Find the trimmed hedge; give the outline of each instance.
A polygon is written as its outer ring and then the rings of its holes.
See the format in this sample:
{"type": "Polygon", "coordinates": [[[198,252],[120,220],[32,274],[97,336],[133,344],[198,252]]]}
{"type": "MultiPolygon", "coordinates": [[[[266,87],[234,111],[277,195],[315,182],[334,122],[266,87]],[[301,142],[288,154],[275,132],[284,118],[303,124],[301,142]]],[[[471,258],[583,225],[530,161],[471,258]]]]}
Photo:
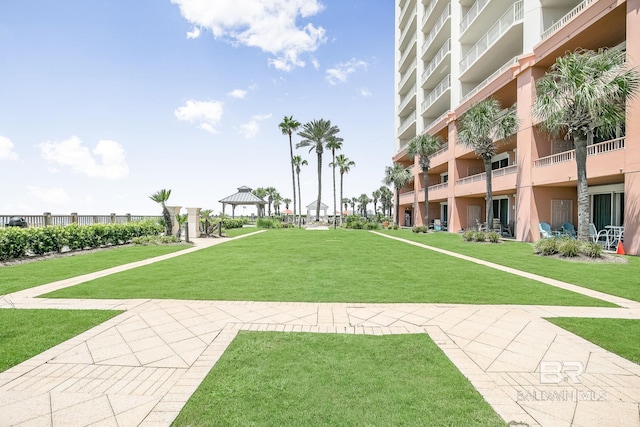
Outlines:
{"type": "Polygon", "coordinates": [[[75,224],[67,226],[53,226],[29,228],[22,228],[14,227],[0,228],[0,260],[6,260],[24,257],[30,254],[41,255],[60,252],[66,247],[73,250],[91,249],[111,245],[118,245],[128,243],[136,237],[152,235],[156,236],[163,232],[163,226],[151,220],[121,224],[97,224],[82,226],[75,224]]]}

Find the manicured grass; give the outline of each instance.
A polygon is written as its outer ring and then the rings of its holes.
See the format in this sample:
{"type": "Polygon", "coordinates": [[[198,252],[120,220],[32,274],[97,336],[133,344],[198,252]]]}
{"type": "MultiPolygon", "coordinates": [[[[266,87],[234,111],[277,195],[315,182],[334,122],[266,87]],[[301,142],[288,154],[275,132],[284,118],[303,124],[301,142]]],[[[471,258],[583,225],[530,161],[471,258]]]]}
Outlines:
{"type": "Polygon", "coordinates": [[[260,231],[262,230],[256,227],[244,227],[242,228],[225,229],[223,232],[227,237],[231,238],[260,231]]]}
{"type": "Polygon", "coordinates": [[[46,297],[85,298],[157,298],[229,300],[336,302],[416,302],[612,306],[608,303],[448,256],[415,247],[366,232],[349,230],[311,231],[289,229],[269,231],[219,245],[169,260],[106,277],[51,293],[46,297]]]}
{"type": "Polygon", "coordinates": [[[0,309],[0,372],[18,364],[117,315],[121,311],[80,310],[0,309]]]}
{"type": "Polygon", "coordinates": [[[638,344],[640,341],[640,320],[632,319],[614,319],[592,318],[548,318],[547,320],[599,346],[635,363],[640,364],[640,348],[638,344]]]}
{"type": "Polygon", "coordinates": [[[502,426],[506,425],[427,335],[366,336],[329,334],[240,332],[191,398],[172,425],[177,426],[205,425],[210,426],[250,425],[271,426],[363,426],[367,425],[390,426],[502,426]]]}
{"type": "Polygon", "coordinates": [[[33,261],[24,264],[0,267],[0,295],[6,294],[48,283],[97,271],[112,267],[153,257],[188,248],[192,245],[182,244],[178,245],[136,246],[115,247],[92,253],[85,253],[79,252],[61,257],[33,261]]]}
{"type": "Polygon", "coordinates": [[[521,242],[508,241],[498,244],[483,244],[463,241],[460,235],[452,233],[434,233],[424,234],[414,233],[409,230],[383,230],[382,233],[467,255],[491,262],[563,281],[591,289],[633,300],[640,301],[640,286],[638,286],[638,275],[640,271],[640,257],[626,256],[627,263],[602,263],[576,262],[533,255],[533,244],[521,242]]]}

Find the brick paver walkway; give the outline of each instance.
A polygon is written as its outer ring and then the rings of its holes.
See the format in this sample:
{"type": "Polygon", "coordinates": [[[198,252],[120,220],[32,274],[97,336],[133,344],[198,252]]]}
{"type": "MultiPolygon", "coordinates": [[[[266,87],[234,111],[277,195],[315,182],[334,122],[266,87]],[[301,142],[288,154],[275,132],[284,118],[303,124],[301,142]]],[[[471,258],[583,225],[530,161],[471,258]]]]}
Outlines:
{"type": "MultiPolygon", "coordinates": [[[[33,298],[44,293],[115,272],[180,255],[176,253],[18,292],[0,298],[0,307],[34,308],[121,309],[124,313],[0,374],[0,426],[168,426],[233,339],[239,330],[361,334],[383,335],[388,334],[427,333],[505,421],[528,426],[639,426],[640,366],[619,357],[544,320],[556,316],[640,318],[640,304],[547,279],[547,283],[618,303],[622,308],[597,308],[493,305],[298,303],[161,300],[74,300],[33,298]]],[[[199,239],[191,251],[229,240],[199,239]]],[[[539,279],[527,273],[510,271],[539,279]]]]}

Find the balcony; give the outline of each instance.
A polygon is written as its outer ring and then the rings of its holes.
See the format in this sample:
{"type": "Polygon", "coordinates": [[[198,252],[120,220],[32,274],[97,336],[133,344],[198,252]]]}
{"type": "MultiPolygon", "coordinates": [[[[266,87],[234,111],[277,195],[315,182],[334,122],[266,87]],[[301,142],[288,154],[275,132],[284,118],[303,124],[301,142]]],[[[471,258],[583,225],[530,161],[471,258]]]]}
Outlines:
{"type": "Polygon", "coordinates": [[[399,204],[402,205],[413,205],[415,200],[415,191],[413,190],[409,190],[411,191],[401,192],[399,196],[399,204]]]}
{"type": "Polygon", "coordinates": [[[450,21],[451,13],[451,3],[448,3],[433,28],[426,37],[424,42],[422,46],[422,52],[426,55],[430,50],[429,48],[445,25],[447,23],[450,21]]]}
{"type": "MultiPolygon", "coordinates": [[[[518,1],[511,6],[507,10],[498,20],[478,41],[469,51],[460,62],[460,73],[463,74],[499,40],[516,24],[523,22],[523,1],[518,1]]],[[[519,48],[521,50],[521,42],[519,48]]]]}
{"type": "MultiPolygon", "coordinates": [[[[414,111],[407,116],[401,119],[400,125],[398,129],[398,139],[405,139],[406,135],[404,134],[411,129],[413,125],[413,133],[415,134],[416,111],[414,111]]],[[[416,135],[411,135],[414,136],[416,135]]]]}
{"type": "Polygon", "coordinates": [[[441,148],[437,151],[430,155],[429,158],[430,160],[438,156],[447,152],[449,148],[449,146],[448,142],[443,144],[442,144],[441,148]]]}
{"type": "Polygon", "coordinates": [[[416,19],[416,14],[413,14],[409,22],[408,26],[403,29],[400,36],[399,43],[399,49],[404,50],[409,43],[410,38],[409,35],[412,34],[417,34],[415,22],[417,18],[416,19]]]}
{"type": "Polygon", "coordinates": [[[584,0],[560,19],[556,22],[549,28],[543,32],[541,36],[542,40],[546,39],[552,34],[562,27],[569,21],[580,13],[590,4],[595,0],[584,0]]]}
{"type": "Polygon", "coordinates": [[[427,111],[442,97],[444,93],[450,89],[451,85],[451,76],[447,75],[429,94],[421,104],[423,115],[429,116],[427,111]]]}
{"type": "Polygon", "coordinates": [[[400,102],[398,109],[400,116],[406,113],[405,109],[410,105],[413,100],[413,108],[415,111],[415,99],[417,91],[416,84],[414,84],[405,95],[402,96],[400,102]]]}
{"type": "Polygon", "coordinates": [[[448,182],[438,184],[434,185],[428,187],[429,199],[430,201],[447,199],[448,193],[448,182]]]}
{"type": "MultiPolygon", "coordinates": [[[[518,171],[518,165],[512,165],[503,168],[492,170],[492,191],[501,191],[515,188],[516,184],[516,175],[518,171]],[[506,179],[500,177],[510,177],[510,179],[506,179]]],[[[456,196],[485,193],[486,189],[486,173],[485,172],[478,174],[469,176],[456,181],[456,196]]]]}
{"type": "MultiPolygon", "coordinates": [[[[587,146],[587,156],[594,156],[613,151],[621,150],[625,148],[625,137],[619,138],[587,146]]],[[[534,168],[539,168],[544,167],[575,160],[575,150],[571,150],[541,158],[534,161],[534,168]]]]}
{"type": "Polygon", "coordinates": [[[446,56],[450,54],[451,50],[451,39],[447,39],[433,58],[428,65],[422,75],[422,86],[425,87],[430,77],[434,76],[434,72],[443,61],[446,56]]]}
{"type": "Polygon", "coordinates": [[[460,26],[460,34],[463,34],[484,7],[488,4],[488,0],[477,0],[472,6],[464,17],[461,21],[460,26]]]}
{"type": "Polygon", "coordinates": [[[432,13],[435,8],[435,7],[438,2],[438,0],[431,0],[431,1],[427,7],[426,5],[424,12],[422,22],[421,24],[423,28],[424,27],[432,13]]]}
{"type": "Polygon", "coordinates": [[[411,5],[412,1],[408,1],[403,7],[400,14],[400,28],[404,28],[406,25],[406,21],[409,13],[413,12],[413,13],[417,12],[417,4],[414,4],[413,8],[411,5]]]}
{"type": "Polygon", "coordinates": [[[518,63],[518,57],[513,57],[507,61],[504,65],[490,75],[463,96],[459,103],[462,104],[472,98],[473,96],[499,76],[508,70],[512,66],[518,63]]]}
{"type": "Polygon", "coordinates": [[[410,64],[409,59],[413,59],[413,66],[415,67],[417,62],[416,61],[416,52],[417,34],[414,34],[410,42],[407,47],[403,52],[401,56],[399,64],[400,63],[399,72],[405,72],[409,68],[410,64]]]}

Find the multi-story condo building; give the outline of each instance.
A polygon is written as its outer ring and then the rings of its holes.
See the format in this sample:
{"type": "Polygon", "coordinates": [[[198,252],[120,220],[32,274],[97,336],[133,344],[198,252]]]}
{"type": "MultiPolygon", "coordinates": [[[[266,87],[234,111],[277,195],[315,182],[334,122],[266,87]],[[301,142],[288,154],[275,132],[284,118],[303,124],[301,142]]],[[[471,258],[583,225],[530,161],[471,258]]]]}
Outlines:
{"type": "MultiPolygon", "coordinates": [[[[626,49],[627,61],[631,67],[640,67],[640,0],[396,0],[396,40],[395,107],[396,133],[394,161],[413,167],[414,179],[400,191],[400,223],[405,226],[422,225],[424,214],[423,176],[416,159],[407,156],[407,144],[417,135],[425,133],[440,137],[444,142],[442,149],[431,156],[428,174],[429,218],[444,221],[451,232],[474,227],[485,219],[486,173],[492,173],[493,205],[494,217],[520,241],[537,241],[540,237],[539,222],[547,222],[556,230],[564,222],[577,223],[577,199],[576,168],[572,142],[545,134],[531,111],[535,96],[535,83],[559,57],[578,48],[598,50],[605,47],[626,49]],[[470,106],[489,97],[495,97],[505,109],[515,105],[520,121],[519,132],[506,144],[502,144],[493,159],[491,171],[485,171],[482,161],[472,149],[456,142],[456,121],[470,106]]],[[[587,165],[591,219],[598,230],[610,225],[624,225],[624,247],[627,253],[640,255],[640,101],[638,97],[627,104],[626,125],[617,138],[594,142],[589,147],[587,165]]]]}

